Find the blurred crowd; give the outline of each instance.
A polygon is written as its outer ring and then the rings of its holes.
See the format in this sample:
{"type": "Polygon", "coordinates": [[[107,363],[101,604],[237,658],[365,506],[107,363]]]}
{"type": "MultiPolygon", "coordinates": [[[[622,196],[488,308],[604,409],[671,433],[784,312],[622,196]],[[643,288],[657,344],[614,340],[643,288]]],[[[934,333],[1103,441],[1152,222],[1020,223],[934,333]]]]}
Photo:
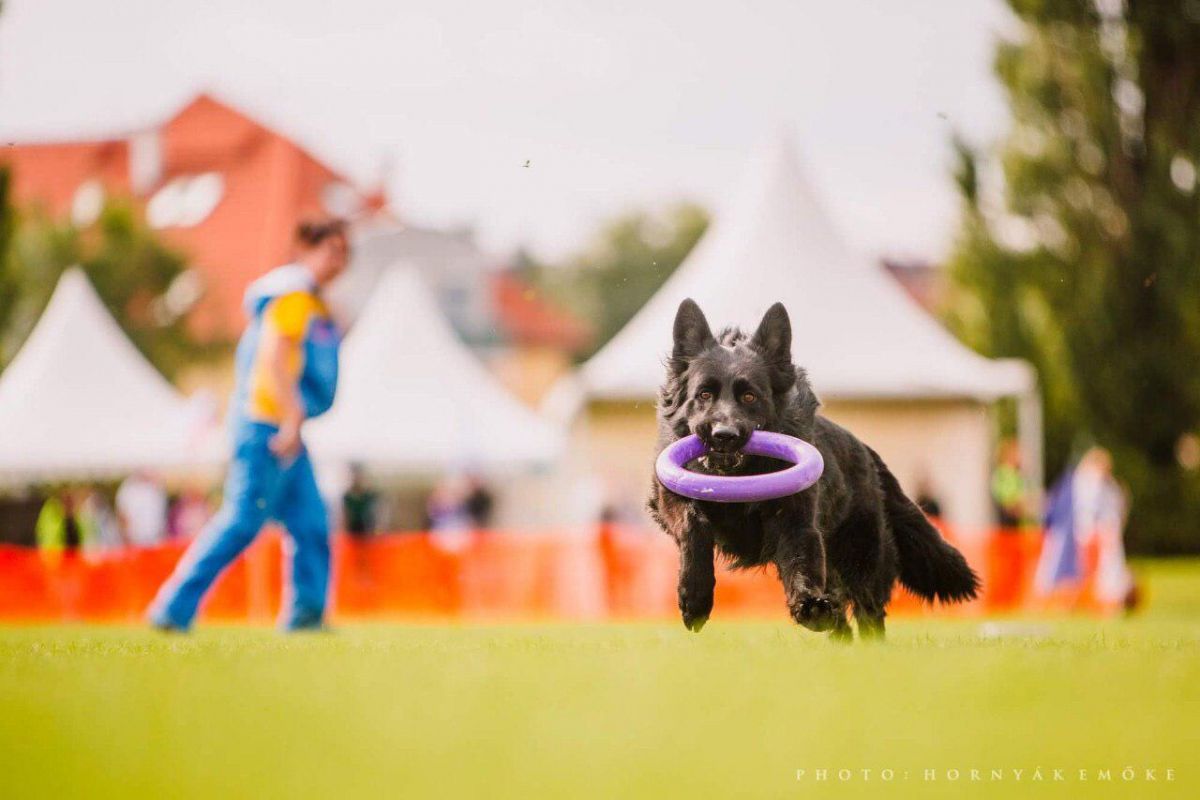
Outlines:
{"type": "MultiPolygon", "coordinates": [[[[219,494],[196,483],[171,490],[152,472],[138,471],[117,484],[83,483],[37,488],[21,505],[34,507],[35,513],[29,520],[32,536],[20,536],[17,540],[31,542],[47,554],[75,551],[94,554],[126,548],[150,548],[172,541],[187,542],[199,534],[219,506],[219,494]]],[[[493,524],[495,495],[483,478],[473,474],[449,474],[424,492],[384,492],[372,484],[361,467],[353,466],[339,502],[330,503],[336,528],[361,541],[383,530],[427,530],[435,533],[452,549],[456,534],[484,530],[493,524]]]]}
{"type": "Polygon", "coordinates": [[[33,539],[39,549],[47,553],[74,551],[97,553],[127,547],[153,547],[171,540],[187,540],[193,538],[203,527],[215,510],[215,499],[211,493],[192,485],[171,493],[151,472],[136,472],[114,487],[97,484],[73,484],[46,490],[34,522],[33,539]]]}

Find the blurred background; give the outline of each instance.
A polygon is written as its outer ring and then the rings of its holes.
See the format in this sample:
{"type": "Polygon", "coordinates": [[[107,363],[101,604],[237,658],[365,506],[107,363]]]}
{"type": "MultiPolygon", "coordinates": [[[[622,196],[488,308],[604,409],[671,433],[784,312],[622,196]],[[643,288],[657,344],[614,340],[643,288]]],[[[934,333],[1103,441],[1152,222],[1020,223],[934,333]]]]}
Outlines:
{"type": "MultiPolygon", "coordinates": [[[[1124,555],[1193,555],[1200,547],[1200,252],[1200,3],[1042,0],[813,4],[763,0],[730,14],[670,0],[645,3],[636,16],[588,3],[253,3],[123,2],[118,9],[85,2],[5,0],[0,18],[0,617],[133,619],[217,505],[225,450],[223,420],[246,285],[291,257],[294,226],[312,214],[352,220],[354,259],[328,298],[347,334],[337,405],[305,430],[337,528],[335,608],[341,614],[668,616],[674,607],[674,546],[645,517],[655,438],[654,401],[677,302],[694,296],[715,324],[753,325],[772,301],[784,300],[796,325],[795,349],[829,415],[870,443],[985,577],[985,598],[967,611],[1048,608],[1115,613],[1141,602],[1124,555]]],[[[278,535],[267,535],[224,577],[207,609],[211,616],[266,618],[279,601],[278,535]]],[[[783,614],[772,576],[725,575],[717,602],[734,614],[783,614]]]]}

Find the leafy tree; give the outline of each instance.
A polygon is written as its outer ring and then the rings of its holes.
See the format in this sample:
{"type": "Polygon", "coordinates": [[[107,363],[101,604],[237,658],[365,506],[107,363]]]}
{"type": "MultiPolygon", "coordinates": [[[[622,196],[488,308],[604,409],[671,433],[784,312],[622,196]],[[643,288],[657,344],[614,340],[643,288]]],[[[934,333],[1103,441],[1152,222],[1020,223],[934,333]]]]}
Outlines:
{"type": "Polygon", "coordinates": [[[227,351],[225,343],[199,344],[188,331],[187,315],[199,295],[194,276],[187,269],[185,258],[162,243],[128,203],[114,200],[105,205],[94,224],[83,228],[33,212],[22,216],[13,224],[15,213],[0,200],[0,365],[12,358],[36,323],[62,273],[70,266],[80,265],[115,318],[140,351],[169,378],[197,360],[227,351]],[[9,246],[4,248],[5,218],[8,222],[9,246]]]}
{"type": "Polygon", "coordinates": [[[965,339],[990,355],[1028,357],[1039,367],[1046,395],[1049,469],[1061,467],[1080,443],[1094,441],[1113,450],[1118,473],[1132,490],[1130,545],[1140,550],[1193,551],[1200,549],[1200,481],[1190,460],[1178,456],[1200,427],[1200,210],[1196,171],[1200,158],[1200,3],[1190,0],[1008,0],[1021,25],[1021,38],[999,44],[995,66],[1011,106],[1012,129],[996,153],[985,156],[962,147],[958,177],[966,211],[950,270],[958,290],[949,316],[965,339]],[[992,165],[999,167],[1003,182],[983,180],[992,165]]]}
{"type": "MultiPolygon", "coordinates": [[[[595,325],[594,352],[621,329],[676,269],[706,230],[709,219],[707,212],[697,204],[681,203],[658,215],[636,210],[605,223],[588,248],[559,264],[539,263],[527,256],[518,259],[518,266],[533,283],[595,325]]],[[[583,353],[583,359],[593,353],[583,353]]]]}

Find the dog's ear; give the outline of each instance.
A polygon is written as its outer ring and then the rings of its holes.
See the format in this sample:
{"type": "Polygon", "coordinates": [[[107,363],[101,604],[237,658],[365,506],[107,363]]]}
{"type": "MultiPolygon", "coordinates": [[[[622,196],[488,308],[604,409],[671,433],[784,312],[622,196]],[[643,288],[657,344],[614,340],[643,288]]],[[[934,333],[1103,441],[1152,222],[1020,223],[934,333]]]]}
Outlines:
{"type": "Polygon", "coordinates": [[[766,312],[751,341],[751,345],[757,350],[770,362],[778,364],[790,364],[792,335],[789,315],[782,303],[776,302],[766,312]]]}
{"type": "Polygon", "coordinates": [[[674,340],[672,356],[674,360],[687,360],[697,355],[716,342],[703,312],[692,299],[687,298],[680,305],[674,322],[673,333],[674,340]]]}

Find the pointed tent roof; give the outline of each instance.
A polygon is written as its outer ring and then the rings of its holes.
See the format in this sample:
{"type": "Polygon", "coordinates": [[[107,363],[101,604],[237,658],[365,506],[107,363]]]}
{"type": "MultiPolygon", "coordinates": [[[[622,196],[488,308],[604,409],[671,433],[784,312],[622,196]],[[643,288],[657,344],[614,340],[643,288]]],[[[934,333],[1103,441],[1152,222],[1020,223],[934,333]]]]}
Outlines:
{"type": "Polygon", "coordinates": [[[644,399],[653,395],[662,378],[661,356],[670,349],[672,324],[678,304],[687,296],[697,300],[714,329],[735,323],[752,332],[770,304],[783,301],[793,323],[793,351],[797,363],[806,367],[819,395],[828,398],[907,398],[950,397],[989,400],[1030,389],[1033,375],[1023,362],[989,360],[966,348],[911,300],[892,278],[866,261],[854,257],[837,234],[806,179],[789,137],[781,137],[759,154],[740,192],[681,266],[630,322],[581,369],[582,391],[589,397],[609,399],[644,399]]]}
{"type": "Polygon", "coordinates": [[[427,474],[457,468],[493,470],[545,464],[557,456],[562,444],[560,433],[509,394],[459,340],[439,310],[431,291],[412,267],[396,265],[385,271],[343,347],[337,399],[332,410],[309,424],[306,437],[317,459],[360,463],[384,473],[427,474]]]}
{"type": "Polygon", "coordinates": [[[142,468],[181,467],[213,460],[216,451],[205,451],[196,434],[195,416],[189,403],[147,362],[114,321],[80,268],[72,268],[63,273],[48,305],[23,347],[0,378],[0,478],[8,481],[71,478],[118,475],[142,468]]]}

